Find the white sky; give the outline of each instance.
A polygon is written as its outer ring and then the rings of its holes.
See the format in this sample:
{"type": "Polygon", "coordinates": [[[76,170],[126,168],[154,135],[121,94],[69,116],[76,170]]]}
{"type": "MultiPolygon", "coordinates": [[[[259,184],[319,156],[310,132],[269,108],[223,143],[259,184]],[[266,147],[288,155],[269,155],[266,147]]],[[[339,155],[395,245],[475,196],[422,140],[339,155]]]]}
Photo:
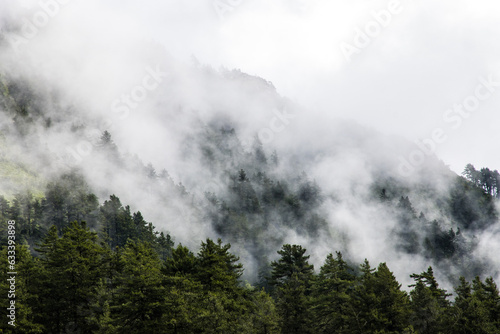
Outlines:
{"type": "Polygon", "coordinates": [[[397,9],[391,16],[389,24],[373,34],[370,43],[347,61],[340,49],[342,41],[353,45],[356,29],[366,30],[374,19],[374,13],[389,9],[390,1],[277,0],[273,1],[247,0],[208,0],[195,3],[184,1],[163,1],[161,5],[150,5],[141,1],[139,6],[130,1],[119,7],[126,12],[133,8],[133,16],[150,33],[152,38],[163,43],[174,56],[183,59],[194,55],[201,63],[236,68],[272,81],[280,93],[311,109],[311,116],[322,120],[325,115],[348,117],[386,133],[403,135],[411,141],[429,138],[434,129],[442,128],[447,135],[447,140],[436,148],[438,156],[456,172],[461,172],[466,163],[473,162],[477,167],[486,166],[500,169],[500,156],[496,153],[500,147],[500,87],[455,129],[443,121],[444,112],[474,93],[479,77],[487,78],[491,73],[500,83],[500,3],[496,1],[396,1],[397,9]],[[222,19],[215,8],[217,4],[224,11],[222,19]]]}
{"type": "MultiPolygon", "coordinates": [[[[443,120],[445,111],[474,93],[480,78],[491,76],[500,83],[500,2],[492,0],[399,1],[359,0],[342,1],[322,0],[164,0],[160,1],[116,0],[103,1],[66,0],[56,18],[86,22],[89,31],[105,28],[107,33],[161,43],[175,58],[188,61],[194,56],[201,63],[219,67],[236,68],[271,81],[280,93],[310,109],[310,117],[322,122],[335,117],[351,118],[384,133],[402,135],[411,141],[428,138],[436,128],[442,128],[448,138],[436,147],[437,155],[456,172],[460,173],[467,162],[500,170],[500,157],[497,153],[500,145],[500,86],[466,119],[455,129],[443,120]],[[341,43],[353,44],[356,32],[375,28],[369,43],[347,61],[341,50],[341,43]],[[396,8],[385,27],[374,25],[375,14],[391,8],[396,8]]],[[[48,1],[20,1],[36,9],[48,1]]],[[[9,4],[15,0],[1,0],[9,4]]]]}

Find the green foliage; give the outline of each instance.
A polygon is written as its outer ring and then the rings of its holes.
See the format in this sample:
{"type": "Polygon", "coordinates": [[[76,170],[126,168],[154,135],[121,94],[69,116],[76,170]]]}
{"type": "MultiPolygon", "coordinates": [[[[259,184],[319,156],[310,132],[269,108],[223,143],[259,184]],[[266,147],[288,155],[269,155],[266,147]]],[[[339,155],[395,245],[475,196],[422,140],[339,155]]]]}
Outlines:
{"type": "Polygon", "coordinates": [[[375,314],[375,321],[379,327],[377,330],[383,330],[387,333],[399,333],[408,327],[409,305],[409,299],[407,293],[401,290],[401,286],[396,279],[385,263],[381,263],[378,267],[373,276],[373,282],[368,283],[369,290],[377,296],[375,307],[379,311],[375,314]]]}
{"type": "Polygon", "coordinates": [[[409,300],[407,294],[400,289],[401,285],[396,280],[394,276],[385,263],[381,263],[376,270],[371,268],[370,263],[366,260],[360,267],[361,275],[357,278],[357,282],[352,293],[352,303],[349,321],[351,331],[355,333],[400,333],[411,330],[407,319],[410,313],[409,306],[409,300]]]}
{"type": "Polygon", "coordinates": [[[42,267],[37,276],[38,289],[37,293],[39,298],[35,306],[35,313],[39,316],[38,321],[43,324],[46,330],[51,333],[63,333],[76,330],[87,332],[98,329],[91,319],[100,319],[104,314],[96,314],[96,310],[90,305],[97,304],[98,288],[107,270],[107,249],[98,243],[97,234],[91,231],[83,224],[73,222],[64,230],[63,235],[59,239],[55,226],[50,230],[39,249],[42,267]]]}
{"type": "Polygon", "coordinates": [[[272,270],[270,283],[273,288],[273,293],[276,298],[282,333],[311,333],[310,321],[312,316],[310,312],[310,297],[313,278],[313,266],[308,263],[309,256],[305,255],[306,250],[299,245],[292,245],[286,244],[277,252],[281,256],[278,260],[271,263],[272,270]]]}
{"type": "Polygon", "coordinates": [[[118,197],[114,195],[111,195],[109,200],[105,201],[100,210],[103,217],[104,234],[108,237],[110,247],[113,248],[117,246],[122,247],[125,245],[128,239],[135,235],[136,229],[129,207],[123,207],[118,197]]]}
{"type": "Polygon", "coordinates": [[[2,297],[0,300],[0,306],[3,311],[10,307],[9,301],[15,300],[15,328],[11,327],[7,322],[12,320],[6,317],[8,312],[2,311],[2,320],[0,323],[0,332],[25,334],[32,333],[44,333],[42,323],[37,322],[37,313],[35,313],[34,306],[37,302],[38,297],[37,292],[37,284],[39,283],[36,278],[38,267],[36,261],[31,255],[27,247],[18,245],[15,250],[16,263],[15,266],[17,274],[15,275],[15,292],[10,292],[10,282],[6,280],[13,277],[7,273],[13,271],[9,269],[7,258],[7,247],[3,247],[0,254],[0,258],[2,269],[0,275],[0,293],[2,297]]]}
{"type": "Polygon", "coordinates": [[[435,278],[432,267],[429,267],[427,271],[420,274],[414,274],[410,276],[415,280],[415,284],[410,286],[415,288],[410,292],[411,304],[410,302],[412,313],[410,318],[413,326],[418,332],[423,334],[428,333],[438,333],[443,332],[446,328],[445,317],[451,303],[447,299],[450,295],[444,290],[440,288],[435,278]]]}
{"type": "Polygon", "coordinates": [[[231,290],[237,287],[238,283],[238,279],[241,275],[243,271],[243,265],[238,262],[239,258],[229,252],[230,244],[223,245],[221,239],[218,239],[217,243],[208,238],[206,242],[202,242],[200,250],[197,257],[196,266],[196,273],[195,277],[199,281],[210,291],[231,290]]]}
{"type": "Polygon", "coordinates": [[[99,203],[96,196],[92,194],[82,175],[74,172],[62,175],[59,180],[48,183],[45,196],[41,204],[42,206],[40,214],[41,218],[41,224],[47,226],[56,225],[60,233],[67,226],[73,221],[86,221],[91,228],[95,228],[97,224],[97,215],[99,203]]]}
{"type": "Polygon", "coordinates": [[[486,288],[486,285],[481,281],[479,277],[475,278],[472,284],[466,281],[464,277],[460,277],[460,284],[455,289],[456,296],[455,301],[450,311],[449,326],[456,333],[477,333],[481,334],[498,333],[500,329],[498,326],[498,313],[496,313],[498,309],[498,290],[495,290],[490,284],[490,288],[486,288]],[[490,290],[487,293],[486,289],[490,290]]]}
{"type": "Polygon", "coordinates": [[[485,228],[497,219],[496,214],[493,197],[482,188],[462,178],[457,178],[457,180],[450,191],[450,196],[449,205],[452,216],[457,222],[460,228],[471,229],[485,228]]]}
{"type": "Polygon", "coordinates": [[[140,211],[132,214],[129,206],[123,207],[119,198],[115,195],[111,195],[109,200],[105,201],[104,204],[100,207],[100,211],[102,219],[102,232],[110,247],[124,247],[128,240],[150,242],[164,259],[170,254],[173,243],[170,235],[160,234],[154,230],[153,224],[145,221],[140,211]]]}
{"type": "Polygon", "coordinates": [[[478,172],[473,165],[469,163],[466,166],[462,174],[472,183],[476,186],[482,188],[485,192],[485,193],[495,197],[500,198],[500,173],[496,170],[493,171],[488,168],[481,168],[478,172]]]}
{"type": "Polygon", "coordinates": [[[281,256],[278,260],[271,263],[272,270],[271,283],[275,286],[279,286],[285,284],[295,276],[296,278],[309,284],[311,280],[314,267],[308,263],[309,255],[305,256],[306,249],[299,245],[295,245],[286,244],[277,252],[281,256]]]}
{"type": "Polygon", "coordinates": [[[114,326],[122,333],[162,333],[166,330],[166,325],[162,320],[166,305],[165,296],[165,287],[162,285],[161,262],[157,254],[149,243],[129,241],[120,252],[119,265],[120,270],[115,279],[115,287],[111,304],[111,316],[114,320],[114,326]]]}
{"type": "MultiPolygon", "coordinates": [[[[410,254],[414,254],[420,251],[419,237],[417,231],[418,222],[415,210],[408,196],[404,197],[402,195],[396,207],[399,223],[398,230],[398,234],[400,238],[400,242],[399,247],[404,251],[410,254]]],[[[384,191],[384,196],[386,196],[384,191]]]]}
{"type": "MultiPolygon", "coordinates": [[[[16,279],[16,328],[12,329],[3,322],[1,330],[11,333],[245,333],[468,333],[499,333],[500,298],[498,288],[491,277],[483,281],[477,276],[471,284],[462,277],[459,285],[455,288],[456,298],[453,303],[448,300],[449,294],[439,287],[431,267],[423,273],[410,275],[415,281],[409,294],[401,290],[401,286],[384,262],[374,270],[366,260],[356,273],[343,258],[341,253],[329,254],[319,272],[316,276],[305,249],[298,245],[285,245],[277,252],[281,257],[271,263],[268,278],[271,296],[264,290],[242,285],[239,280],[243,269],[236,255],[229,253],[230,245],[208,239],[202,243],[199,251],[196,255],[182,245],[172,248],[168,257],[162,260],[155,242],[130,240],[122,247],[118,247],[113,251],[82,223],[72,222],[59,237],[57,226],[50,228],[38,248],[39,258],[33,258],[26,246],[17,247],[17,271],[22,273],[16,279]]],[[[0,283],[0,293],[6,294],[8,287],[5,278],[0,283]]],[[[6,269],[6,248],[0,255],[6,269]]]]}
{"type": "Polygon", "coordinates": [[[341,253],[337,252],[335,257],[330,253],[327,257],[323,266],[321,267],[320,272],[314,286],[314,302],[312,307],[314,314],[314,325],[315,333],[347,333],[351,332],[352,322],[351,317],[353,306],[353,292],[356,278],[353,271],[343,259],[341,253]]]}
{"type": "MultiPolygon", "coordinates": [[[[74,170],[48,180],[43,197],[38,185],[42,181],[21,164],[12,162],[2,152],[0,168],[7,180],[8,199],[0,195],[0,244],[7,245],[6,220],[15,220],[17,233],[16,328],[9,328],[4,320],[0,325],[1,332],[30,333],[372,333],[500,333],[500,298],[498,289],[492,278],[468,280],[460,278],[454,303],[448,299],[450,295],[439,287],[432,268],[411,276],[415,281],[408,295],[384,262],[373,269],[367,260],[354,272],[340,254],[329,254],[317,276],[303,246],[285,244],[278,252],[280,258],[270,264],[265,257],[285,243],[285,234],[273,232],[285,230],[313,239],[327,239],[331,230],[323,210],[324,198],[320,184],[295,170],[294,160],[280,159],[256,138],[249,148],[242,145],[234,128],[219,120],[185,141],[190,153],[200,151],[207,176],[215,181],[216,187],[206,194],[206,199],[197,210],[224,240],[242,247],[252,255],[260,269],[259,289],[241,283],[243,267],[236,255],[230,252],[230,243],[205,239],[197,253],[179,244],[175,249],[172,236],[165,232],[158,233],[139,211],[134,212],[114,194],[101,205],[81,174],[74,170]],[[19,186],[24,182],[31,184],[31,192],[19,186]]],[[[449,179],[452,186],[441,194],[425,183],[411,188],[390,175],[382,176],[373,184],[374,204],[387,209],[397,223],[393,231],[399,251],[423,255],[439,268],[455,264],[471,278],[476,265],[466,261],[474,251],[474,241],[466,238],[489,227],[498,220],[494,202],[500,197],[500,177],[498,171],[469,165],[464,170],[464,178],[449,179]],[[422,196],[439,207],[441,220],[428,220],[409,199],[422,196]]],[[[12,139],[29,138],[40,129],[63,125],[66,120],[48,117],[41,108],[49,101],[22,80],[8,80],[0,76],[0,102],[2,117],[9,118],[0,135],[0,150],[7,152],[12,139]]],[[[157,191],[166,199],[187,200],[189,192],[181,183],[175,185],[165,170],[157,174],[154,166],[120,154],[110,132],[104,131],[93,154],[112,163],[116,170],[138,171],[141,186],[157,191]]],[[[0,292],[4,297],[8,291],[5,247],[1,254],[0,292]]],[[[76,138],[82,135],[86,126],[76,120],[71,129],[76,138]]],[[[335,206],[338,194],[329,194],[335,206]]],[[[2,297],[0,305],[5,311],[6,301],[2,297]]],[[[55,97],[50,103],[57,109],[55,97]]],[[[198,205],[193,195],[192,206],[198,205]]]]}
{"type": "Polygon", "coordinates": [[[194,275],[196,272],[196,259],[194,255],[188,248],[178,244],[177,248],[173,249],[171,257],[167,258],[164,262],[164,266],[163,271],[168,276],[186,276],[188,277],[194,275]]]}
{"type": "MultiPolygon", "coordinates": [[[[139,211],[133,212],[113,194],[101,206],[80,175],[73,171],[47,185],[45,198],[37,198],[28,192],[17,194],[9,201],[0,196],[0,218],[17,220],[19,243],[38,246],[35,252],[24,246],[19,246],[17,268],[24,274],[18,278],[17,328],[0,327],[5,332],[26,333],[366,333],[498,333],[500,329],[500,298],[497,286],[491,277],[482,282],[478,276],[471,284],[461,277],[454,302],[448,301],[449,294],[439,287],[432,268],[420,274],[410,275],[415,281],[410,292],[405,293],[385,262],[373,269],[367,260],[356,271],[351,268],[340,253],[329,254],[317,275],[303,246],[285,244],[278,252],[279,258],[269,264],[266,256],[256,256],[260,272],[259,289],[239,281],[244,269],[238,257],[230,252],[231,245],[206,238],[196,254],[183,245],[175,245],[169,233],[158,233],[139,211]]],[[[246,156],[246,162],[229,172],[226,193],[207,193],[206,216],[220,234],[254,250],[254,255],[261,255],[281,241],[279,236],[266,234],[272,224],[311,236],[318,236],[325,232],[326,221],[317,210],[322,202],[320,187],[304,175],[278,179],[273,170],[279,163],[276,153],[268,159],[262,146],[257,143],[246,156]]],[[[419,216],[408,196],[394,195],[397,191],[379,188],[377,205],[391,206],[398,220],[397,233],[400,249],[408,253],[421,253],[436,261],[457,261],[472,248],[459,228],[444,228],[443,222],[427,220],[422,212],[419,216]]],[[[448,203],[453,222],[464,230],[473,230],[487,226],[495,217],[493,198],[496,188],[483,177],[489,173],[483,168],[472,180],[458,179],[451,190],[448,203]]],[[[158,175],[151,164],[144,168],[144,178],[152,182],[169,177],[163,172],[158,175]]],[[[102,151],[117,150],[108,132],[102,136],[102,151]]],[[[182,197],[188,194],[182,185],[172,185],[182,197]]],[[[237,144],[225,147],[224,155],[231,156],[237,144]]],[[[0,283],[0,292],[5,293],[7,286],[5,280],[0,283]]],[[[230,137],[235,134],[227,130],[220,138],[230,137]]]]}
{"type": "Polygon", "coordinates": [[[266,334],[280,333],[279,326],[279,320],[274,300],[264,290],[260,290],[252,294],[253,310],[252,319],[253,333],[266,334]]]}

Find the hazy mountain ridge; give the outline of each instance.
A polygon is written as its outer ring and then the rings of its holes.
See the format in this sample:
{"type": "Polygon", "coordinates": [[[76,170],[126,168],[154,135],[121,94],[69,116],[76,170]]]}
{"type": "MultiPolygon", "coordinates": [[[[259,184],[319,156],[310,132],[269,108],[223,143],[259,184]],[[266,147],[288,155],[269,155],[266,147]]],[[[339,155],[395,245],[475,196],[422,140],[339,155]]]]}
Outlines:
{"type": "MultiPolygon", "coordinates": [[[[411,179],[397,175],[397,154],[413,147],[359,126],[352,122],[340,121],[333,125],[331,136],[317,146],[283,147],[277,141],[277,151],[273,147],[274,142],[262,144],[256,131],[252,140],[240,141],[240,133],[249,133],[244,120],[234,118],[238,111],[221,109],[212,116],[197,117],[197,110],[191,111],[183,122],[189,127],[181,128],[175,166],[186,166],[175,172],[179,181],[174,181],[167,171],[157,172],[152,164],[145,164],[137,157],[129,154],[113,141],[112,136],[105,137],[90,124],[100,124],[85,116],[75,121],[81,111],[64,109],[53,92],[50,99],[29,85],[22,85],[3,76],[2,116],[3,132],[7,142],[24,153],[24,163],[31,161],[30,168],[43,178],[54,179],[72,167],[80,170],[101,201],[114,192],[137,210],[141,210],[158,229],[171,232],[176,241],[195,246],[201,238],[221,236],[232,245],[246,264],[248,277],[255,281],[257,272],[283,243],[303,243],[312,251],[314,261],[321,261],[328,249],[335,246],[355,261],[374,253],[369,249],[381,243],[385,245],[379,256],[395,255],[397,272],[405,272],[404,263],[416,255],[423,262],[434,261],[436,268],[454,275],[456,270],[470,278],[488,268],[488,259],[477,260],[473,255],[477,242],[473,236],[498,222],[493,199],[476,186],[455,175],[433,156],[411,179]],[[60,149],[42,143],[45,136],[68,139],[68,143],[76,143],[82,138],[92,145],[90,153],[75,158],[76,145],[60,149]]],[[[297,108],[277,94],[267,81],[236,71],[214,72],[199,67],[200,75],[218,80],[220,85],[241,91],[257,104],[262,103],[270,108],[297,108]]],[[[1,188],[9,189],[4,181],[1,188]]]]}
{"type": "Polygon", "coordinates": [[[324,334],[394,333],[417,334],[500,334],[500,256],[500,159],[495,153],[500,137],[499,109],[500,101],[499,44],[490,38],[500,34],[498,3],[492,0],[453,2],[345,1],[307,0],[251,1],[221,0],[201,1],[0,0],[0,296],[4,321],[0,322],[0,333],[145,333],[324,334]]]}

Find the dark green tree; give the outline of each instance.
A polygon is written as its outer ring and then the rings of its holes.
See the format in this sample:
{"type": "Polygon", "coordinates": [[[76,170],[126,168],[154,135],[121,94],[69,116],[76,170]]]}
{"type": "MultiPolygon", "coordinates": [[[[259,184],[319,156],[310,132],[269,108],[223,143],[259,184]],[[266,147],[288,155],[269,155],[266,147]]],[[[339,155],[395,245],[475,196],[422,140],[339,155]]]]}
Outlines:
{"type": "Polygon", "coordinates": [[[282,333],[298,334],[311,333],[311,325],[310,298],[314,266],[308,263],[309,255],[305,256],[306,249],[298,245],[285,244],[277,253],[281,256],[278,260],[271,263],[272,270],[270,283],[277,302],[278,312],[280,316],[280,322],[282,333]]]}
{"type": "Polygon", "coordinates": [[[314,319],[314,333],[348,333],[352,332],[350,317],[352,314],[352,294],[355,283],[355,277],[353,271],[343,259],[341,253],[337,252],[335,257],[330,253],[321,269],[314,286],[314,301],[313,305],[314,319]]]}
{"type": "MultiPolygon", "coordinates": [[[[162,261],[165,261],[172,256],[172,251],[174,246],[174,242],[171,237],[167,232],[166,236],[164,232],[160,232],[160,233],[157,238],[157,244],[156,244],[158,252],[162,261]]],[[[151,226],[152,227],[152,223],[149,223],[151,226]]]]}
{"type": "Polygon", "coordinates": [[[231,245],[227,244],[223,245],[221,239],[218,239],[216,244],[212,239],[206,239],[206,242],[202,242],[200,251],[198,253],[196,266],[197,270],[196,278],[202,283],[204,287],[211,291],[224,290],[234,290],[238,285],[238,280],[243,272],[243,265],[239,262],[238,264],[239,258],[229,252],[231,245]]]}
{"type": "Polygon", "coordinates": [[[492,277],[487,277],[482,285],[482,292],[479,297],[481,300],[488,313],[488,318],[493,327],[498,332],[500,332],[500,296],[498,288],[492,277]]]}
{"type": "Polygon", "coordinates": [[[172,249],[171,257],[167,258],[164,262],[163,272],[167,276],[183,276],[190,277],[196,274],[197,272],[196,268],[197,264],[195,255],[186,247],[179,244],[176,248],[172,249]]]}
{"type": "Polygon", "coordinates": [[[253,329],[251,333],[260,334],[278,334],[280,331],[279,324],[279,320],[278,313],[276,308],[275,303],[271,296],[269,295],[262,289],[255,291],[252,295],[253,310],[252,319],[252,325],[253,329]]]}
{"type": "Polygon", "coordinates": [[[410,293],[411,300],[410,304],[412,313],[410,319],[413,326],[418,332],[424,334],[439,333],[444,331],[446,325],[445,320],[450,304],[447,298],[450,294],[440,288],[434,276],[432,267],[429,267],[428,270],[420,274],[412,274],[411,277],[415,280],[415,284],[409,286],[414,288],[410,293]]]}
{"type": "MultiPolygon", "coordinates": [[[[110,247],[113,248],[117,246],[122,247],[124,246],[129,238],[137,240],[136,225],[131,214],[129,206],[123,207],[118,197],[114,195],[111,195],[109,200],[105,201],[100,209],[103,220],[103,227],[104,233],[110,247]]],[[[136,217],[138,221],[140,219],[136,217]]],[[[144,233],[144,230],[140,231],[144,233]]]]}
{"type": "Polygon", "coordinates": [[[36,292],[36,288],[39,283],[37,279],[37,272],[39,269],[37,262],[31,255],[29,249],[25,246],[18,245],[14,248],[3,247],[0,254],[2,269],[0,276],[0,291],[2,298],[0,298],[0,305],[2,310],[2,320],[0,323],[0,332],[5,333],[17,333],[21,334],[36,333],[43,333],[43,327],[37,320],[36,314],[32,306],[36,303],[38,296],[36,292]],[[6,256],[15,254],[15,270],[10,269],[9,258],[6,256]],[[12,307],[9,301],[14,301],[15,315],[14,319],[7,317],[11,312],[7,309],[12,307]],[[15,271],[17,274],[11,275],[7,273],[15,271]],[[14,290],[11,290],[11,283],[14,283],[14,290]],[[9,324],[13,320],[14,327],[9,324]],[[14,280],[11,279],[14,275],[14,280]],[[10,249],[11,253],[8,253],[10,249]]]}
{"type": "Polygon", "coordinates": [[[229,252],[230,244],[223,245],[220,238],[216,243],[210,239],[206,239],[206,242],[202,242],[201,247],[196,258],[196,270],[195,279],[203,285],[203,302],[202,307],[204,311],[200,317],[198,323],[203,330],[208,333],[218,333],[222,332],[233,333],[246,332],[250,325],[251,319],[249,310],[251,306],[248,302],[247,293],[249,292],[239,286],[239,279],[243,272],[243,268],[242,264],[238,263],[239,258],[229,252]]]}
{"type": "Polygon", "coordinates": [[[454,333],[463,334],[478,334],[495,333],[491,331],[491,327],[488,321],[488,314],[486,309],[484,308],[480,299],[477,295],[473,295],[471,284],[462,276],[460,279],[460,283],[455,289],[456,297],[451,311],[451,315],[449,319],[449,329],[454,333]]]}
{"type": "Polygon", "coordinates": [[[129,240],[120,252],[120,270],[115,279],[116,290],[113,293],[113,299],[111,303],[111,314],[118,332],[123,333],[163,333],[167,330],[163,317],[166,310],[165,288],[162,284],[163,280],[163,276],[161,272],[161,262],[157,254],[150,243],[136,242],[129,240]]]}
{"type": "Polygon", "coordinates": [[[97,314],[95,309],[90,306],[95,304],[98,295],[97,290],[100,284],[105,277],[106,269],[107,250],[97,242],[97,234],[91,231],[82,223],[73,222],[65,229],[61,238],[57,237],[57,231],[55,227],[51,228],[38,250],[41,255],[41,261],[43,268],[39,276],[39,284],[37,293],[39,297],[35,312],[39,321],[49,333],[64,333],[77,331],[84,332],[90,332],[99,329],[92,319],[100,319],[104,314],[97,314]]]}
{"type": "Polygon", "coordinates": [[[411,330],[408,320],[409,314],[409,299],[407,293],[401,290],[401,286],[396,280],[394,276],[385,263],[381,263],[376,270],[372,269],[365,259],[365,263],[361,265],[360,269],[362,274],[359,278],[359,282],[354,292],[355,303],[353,309],[353,319],[356,332],[361,333],[400,333],[411,330]]]}

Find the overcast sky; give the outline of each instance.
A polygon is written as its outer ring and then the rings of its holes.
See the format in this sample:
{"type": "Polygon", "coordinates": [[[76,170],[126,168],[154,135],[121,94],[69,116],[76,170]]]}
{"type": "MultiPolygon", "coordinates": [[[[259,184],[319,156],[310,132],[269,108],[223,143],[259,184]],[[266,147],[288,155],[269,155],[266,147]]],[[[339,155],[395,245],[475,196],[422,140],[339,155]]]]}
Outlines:
{"type": "Polygon", "coordinates": [[[336,116],[351,118],[385,133],[402,135],[412,141],[432,138],[433,131],[440,128],[444,134],[436,147],[437,155],[455,171],[460,173],[467,162],[473,162],[478,167],[485,166],[500,169],[500,157],[497,153],[500,145],[500,87],[494,83],[500,81],[500,4],[496,1],[359,1],[301,0],[266,1],[245,0],[204,1],[163,1],[161,6],[129,3],[130,7],[121,5],[119,9],[130,12],[154,40],[160,40],[175,57],[186,58],[193,54],[201,63],[240,69],[245,72],[263,77],[273,82],[279,92],[311,110],[311,117],[336,116]],[[485,81],[493,81],[490,87],[476,88],[485,81]],[[459,106],[466,103],[461,112],[459,106]]]}
{"type": "MultiPolygon", "coordinates": [[[[89,37],[106,35],[112,44],[103,47],[113,48],[127,39],[134,39],[158,42],[177,59],[189,62],[193,56],[200,62],[214,67],[239,68],[244,72],[270,80],[280,93],[307,108],[313,121],[323,122],[335,117],[350,118],[384,133],[401,135],[412,141],[432,138],[433,132],[440,131],[440,142],[435,145],[437,155],[456,172],[460,173],[467,162],[500,170],[500,116],[498,112],[500,102],[500,69],[500,4],[495,0],[463,1],[411,1],[253,0],[171,0],[153,1],[113,0],[106,1],[60,0],[61,4],[50,25],[79,23],[80,33],[89,37]]],[[[3,0],[2,16],[20,4],[36,13],[46,1],[26,1],[3,0]]],[[[72,39],[69,33],[66,40],[61,40],[61,48],[72,39]]]]}

